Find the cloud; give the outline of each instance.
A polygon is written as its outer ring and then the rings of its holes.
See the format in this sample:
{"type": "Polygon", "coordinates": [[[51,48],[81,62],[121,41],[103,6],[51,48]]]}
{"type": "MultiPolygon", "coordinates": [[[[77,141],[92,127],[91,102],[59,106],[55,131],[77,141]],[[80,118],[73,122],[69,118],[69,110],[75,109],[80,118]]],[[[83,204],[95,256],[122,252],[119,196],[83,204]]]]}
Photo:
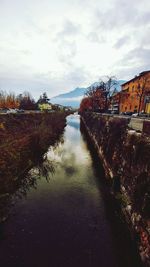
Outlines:
{"type": "Polygon", "coordinates": [[[86,81],[87,81],[89,75],[87,71],[82,68],[78,67],[80,68],[73,69],[75,70],[69,72],[66,77],[67,80],[70,81],[71,81],[75,84],[77,80],[81,85],[86,81]]]}
{"type": "Polygon", "coordinates": [[[85,0],[81,1],[77,0],[58,0],[52,1],[46,0],[42,1],[28,0],[6,0],[0,2],[0,23],[1,27],[0,44],[0,85],[2,89],[11,90],[18,92],[25,89],[30,91],[36,98],[44,89],[50,97],[70,90],[78,86],[87,86],[103,75],[108,74],[114,74],[122,79],[126,79],[131,76],[142,70],[149,69],[150,31],[150,2],[147,0],[133,0],[132,3],[128,0],[111,0],[107,1],[103,0],[85,0]]]}
{"type": "Polygon", "coordinates": [[[142,65],[140,66],[149,64],[149,58],[150,52],[150,48],[148,49],[140,47],[137,47],[132,50],[128,52],[122,60],[122,62],[124,61],[126,65],[133,63],[131,64],[136,64],[137,66],[142,65]]]}
{"type": "Polygon", "coordinates": [[[71,41],[64,41],[63,43],[59,43],[57,51],[59,59],[61,62],[67,64],[68,66],[72,66],[72,60],[74,56],[75,58],[77,51],[77,47],[75,42],[71,41]]]}
{"type": "Polygon", "coordinates": [[[143,1],[143,3],[142,4],[140,0],[136,1],[136,0],[132,1],[132,2],[123,0],[124,1],[115,0],[117,1],[113,1],[113,5],[108,8],[107,10],[103,11],[103,9],[96,9],[94,13],[94,16],[98,27],[107,30],[121,29],[122,27],[126,28],[130,26],[131,27],[138,27],[145,26],[145,23],[150,23],[150,12],[145,8],[142,10],[145,1],[147,8],[150,7],[150,5],[147,0],[143,1]]]}
{"type": "Polygon", "coordinates": [[[22,54],[26,55],[30,55],[31,53],[31,51],[26,49],[18,51],[22,54]]]}
{"type": "Polygon", "coordinates": [[[114,48],[119,49],[123,47],[124,45],[128,44],[128,43],[130,40],[130,36],[125,35],[125,36],[122,37],[118,39],[114,46],[114,48]]]}
{"type": "Polygon", "coordinates": [[[117,62],[115,71],[119,74],[119,78],[125,77],[123,78],[125,79],[131,78],[133,77],[141,72],[145,70],[149,70],[150,69],[149,58],[150,53],[150,49],[146,49],[141,47],[136,47],[128,52],[128,53],[124,55],[121,60],[117,62]]]}
{"type": "Polygon", "coordinates": [[[54,41],[57,46],[57,52],[59,60],[63,63],[70,67],[73,63],[72,62],[73,57],[75,57],[77,52],[77,43],[76,43],[79,37],[81,31],[81,27],[77,24],[75,24],[70,20],[65,20],[61,29],[56,35],[54,38],[54,41]]]}
{"type": "Polygon", "coordinates": [[[95,32],[91,32],[87,35],[87,39],[92,42],[98,43],[102,41],[102,37],[101,39],[98,34],[95,32]]]}
{"type": "Polygon", "coordinates": [[[80,33],[81,29],[81,26],[76,23],[75,25],[71,20],[65,20],[63,24],[63,26],[60,32],[57,33],[55,41],[57,39],[59,40],[63,38],[64,39],[66,37],[74,36],[80,33]]]}
{"type": "Polygon", "coordinates": [[[37,100],[41,94],[46,91],[48,95],[50,98],[57,95],[60,92],[66,92],[77,87],[80,83],[80,85],[85,84],[89,85],[87,84],[91,81],[90,80],[87,76],[87,71],[81,68],[77,68],[72,71],[68,72],[67,72],[61,75],[57,76],[58,74],[54,72],[37,73],[33,75],[27,75],[29,74],[24,75],[24,77],[18,75],[16,78],[14,75],[10,75],[8,79],[7,73],[3,73],[3,75],[0,75],[0,89],[3,89],[7,91],[11,91],[16,92],[16,94],[22,93],[25,91],[29,91],[37,100]]]}

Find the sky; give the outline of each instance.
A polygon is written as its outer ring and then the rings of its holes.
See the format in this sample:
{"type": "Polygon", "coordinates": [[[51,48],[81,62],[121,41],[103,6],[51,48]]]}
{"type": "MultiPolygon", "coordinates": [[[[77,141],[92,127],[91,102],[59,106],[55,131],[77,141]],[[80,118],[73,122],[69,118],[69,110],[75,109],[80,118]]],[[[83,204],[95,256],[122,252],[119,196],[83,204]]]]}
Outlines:
{"type": "Polygon", "coordinates": [[[46,91],[49,97],[67,92],[77,87],[85,87],[100,79],[101,76],[108,75],[114,75],[119,79],[127,80],[133,77],[142,71],[150,69],[150,0],[61,0],[0,0],[0,90],[12,91],[18,94],[28,90],[36,99],[41,93],[46,91]]]}

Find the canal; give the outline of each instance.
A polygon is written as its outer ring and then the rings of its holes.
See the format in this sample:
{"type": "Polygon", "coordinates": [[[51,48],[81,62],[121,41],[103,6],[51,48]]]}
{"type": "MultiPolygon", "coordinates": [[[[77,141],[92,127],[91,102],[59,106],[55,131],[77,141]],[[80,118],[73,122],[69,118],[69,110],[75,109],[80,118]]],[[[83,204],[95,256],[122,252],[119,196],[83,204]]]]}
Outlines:
{"type": "Polygon", "coordinates": [[[80,129],[80,117],[77,115],[70,115],[67,119],[67,124],[62,138],[56,146],[50,147],[44,158],[42,166],[33,168],[25,179],[30,180],[21,187],[13,198],[10,215],[7,221],[0,226],[0,267],[78,267],[82,266],[91,267],[140,267],[133,243],[130,239],[129,234],[125,226],[118,213],[117,209],[109,197],[107,184],[105,182],[105,178],[103,169],[98,160],[86,137],[80,129]]]}

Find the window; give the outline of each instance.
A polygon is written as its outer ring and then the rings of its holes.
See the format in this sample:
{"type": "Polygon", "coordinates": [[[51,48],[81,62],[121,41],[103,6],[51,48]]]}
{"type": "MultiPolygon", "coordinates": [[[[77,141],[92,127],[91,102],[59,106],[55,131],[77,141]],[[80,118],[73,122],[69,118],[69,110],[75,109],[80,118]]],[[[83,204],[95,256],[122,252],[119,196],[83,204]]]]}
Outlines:
{"type": "Polygon", "coordinates": [[[134,108],[134,113],[138,113],[137,112],[138,107],[136,105],[134,108]]]}
{"type": "Polygon", "coordinates": [[[129,92],[129,87],[125,88],[122,90],[125,92],[129,92]]]}

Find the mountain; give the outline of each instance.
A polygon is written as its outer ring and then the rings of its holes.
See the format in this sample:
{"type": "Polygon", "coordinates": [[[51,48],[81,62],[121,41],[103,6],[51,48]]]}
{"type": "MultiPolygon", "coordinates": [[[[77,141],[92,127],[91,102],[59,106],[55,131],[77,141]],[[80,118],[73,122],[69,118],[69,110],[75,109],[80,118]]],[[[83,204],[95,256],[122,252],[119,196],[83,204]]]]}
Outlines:
{"type": "MultiPolygon", "coordinates": [[[[71,106],[75,108],[78,108],[83,97],[87,90],[91,87],[96,87],[100,84],[99,82],[95,82],[90,86],[86,88],[76,88],[73,90],[67,93],[61,94],[55,97],[51,98],[51,103],[54,104],[60,104],[64,106],[71,106]]],[[[121,90],[121,84],[122,84],[126,81],[122,80],[119,80],[117,85],[112,88],[112,92],[116,87],[117,91],[119,91],[121,90]]]]}
{"type": "Polygon", "coordinates": [[[87,88],[77,88],[67,93],[61,94],[55,97],[51,98],[50,102],[53,104],[60,104],[64,106],[71,106],[75,108],[78,108],[82,99],[84,95],[87,90],[87,88]]]}

